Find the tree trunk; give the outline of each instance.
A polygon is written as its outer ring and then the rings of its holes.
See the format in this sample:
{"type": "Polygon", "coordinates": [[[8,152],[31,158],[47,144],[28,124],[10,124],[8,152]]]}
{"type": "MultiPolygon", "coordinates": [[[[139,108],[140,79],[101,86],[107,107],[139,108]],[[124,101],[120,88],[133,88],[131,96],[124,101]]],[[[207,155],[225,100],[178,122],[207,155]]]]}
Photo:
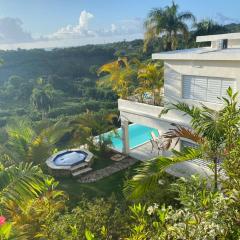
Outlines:
{"type": "Polygon", "coordinates": [[[166,49],[167,51],[171,51],[172,49],[172,42],[168,40],[167,43],[166,49]]]}
{"type": "Polygon", "coordinates": [[[218,167],[217,169],[218,165],[218,159],[216,156],[214,159],[214,191],[217,192],[218,190],[218,167]]]}

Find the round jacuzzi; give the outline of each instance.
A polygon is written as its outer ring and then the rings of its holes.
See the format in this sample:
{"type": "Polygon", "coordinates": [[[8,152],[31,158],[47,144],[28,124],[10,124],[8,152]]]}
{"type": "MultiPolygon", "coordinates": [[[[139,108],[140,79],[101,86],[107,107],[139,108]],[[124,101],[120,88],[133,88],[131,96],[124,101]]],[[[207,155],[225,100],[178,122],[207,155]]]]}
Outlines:
{"type": "Polygon", "coordinates": [[[53,160],[54,164],[57,166],[74,166],[86,160],[88,154],[86,152],[80,151],[75,150],[77,151],[69,150],[71,151],[66,151],[62,153],[57,155],[53,160]]]}
{"type": "Polygon", "coordinates": [[[77,174],[86,173],[88,169],[90,172],[91,168],[90,167],[92,162],[93,156],[93,154],[84,148],[81,148],[77,149],[70,149],[61,151],[53,155],[49,158],[47,159],[46,163],[51,174],[55,176],[74,176],[77,174]]]}

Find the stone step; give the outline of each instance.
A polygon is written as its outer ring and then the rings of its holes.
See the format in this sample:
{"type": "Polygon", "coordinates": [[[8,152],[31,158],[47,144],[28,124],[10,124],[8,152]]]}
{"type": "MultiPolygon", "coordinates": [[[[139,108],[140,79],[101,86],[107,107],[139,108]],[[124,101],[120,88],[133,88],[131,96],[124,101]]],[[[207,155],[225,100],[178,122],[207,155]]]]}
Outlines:
{"type": "Polygon", "coordinates": [[[82,176],[82,175],[87,173],[93,170],[91,169],[93,168],[88,167],[86,168],[85,168],[75,172],[72,172],[72,176],[75,177],[82,176]]]}
{"type": "Polygon", "coordinates": [[[84,162],[85,163],[81,163],[72,167],[71,170],[72,173],[87,167],[88,165],[88,163],[84,162]]]}

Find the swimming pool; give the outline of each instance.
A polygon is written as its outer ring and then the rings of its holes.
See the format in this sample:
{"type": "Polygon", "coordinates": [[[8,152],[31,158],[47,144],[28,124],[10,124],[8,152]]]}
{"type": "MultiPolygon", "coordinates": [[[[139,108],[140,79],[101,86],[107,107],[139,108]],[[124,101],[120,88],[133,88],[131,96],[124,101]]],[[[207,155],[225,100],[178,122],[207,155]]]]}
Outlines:
{"type": "MultiPolygon", "coordinates": [[[[148,127],[143,125],[137,124],[130,124],[129,127],[129,141],[130,149],[134,148],[147,142],[150,141],[151,137],[151,134],[152,130],[154,132],[156,136],[158,136],[158,132],[156,129],[148,127]]],[[[119,151],[122,151],[123,146],[122,139],[122,129],[120,128],[118,128],[116,134],[113,132],[109,132],[104,134],[104,137],[109,138],[111,139],[112,145],[113,148],[119,151]]]]}

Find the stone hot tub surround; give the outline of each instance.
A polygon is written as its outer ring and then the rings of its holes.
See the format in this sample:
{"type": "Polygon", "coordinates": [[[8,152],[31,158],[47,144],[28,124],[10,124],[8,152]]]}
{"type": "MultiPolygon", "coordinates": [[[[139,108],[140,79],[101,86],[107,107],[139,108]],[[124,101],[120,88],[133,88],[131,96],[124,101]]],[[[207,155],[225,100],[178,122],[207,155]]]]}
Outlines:
{"type": "Polygon", "coordinates": [[[90,168],[93,158],[93,154],[87,150],[83,148],[78,148],[76,149],[68,149],[61,151],[58,152],[47,159],[46,163],[48,167],[51,174],[55,176],[70,176],[77,177],[86,173],[92,170],[91,167],[90,168]]]}

